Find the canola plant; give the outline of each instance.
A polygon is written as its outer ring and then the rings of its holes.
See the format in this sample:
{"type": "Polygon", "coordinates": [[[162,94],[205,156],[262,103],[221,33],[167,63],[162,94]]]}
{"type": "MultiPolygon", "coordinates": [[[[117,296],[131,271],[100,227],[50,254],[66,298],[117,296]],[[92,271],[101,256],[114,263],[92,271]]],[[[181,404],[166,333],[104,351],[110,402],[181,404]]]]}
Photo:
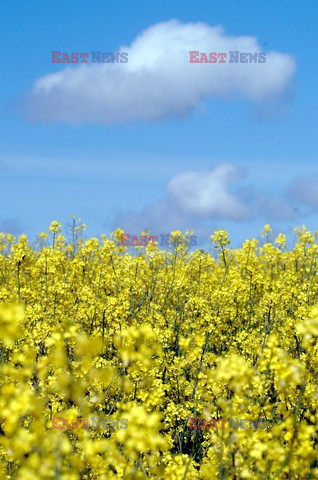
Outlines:
{"type": "Polygon", "coordinates": [[[282,234],[270,241],[268,224],[264,229],[264,242],[246,239],[241,248],[231,249],[227,232],[221,229],[210,236],[217,255],[201,250],[190,251],[181,232],[171,232],[172,248],[161,249],[154,243],[129,251],[121,244],[122,230],[118,229],[109,238],[104,235],[84,241],[80,234],[84,227],[74,225],[71,242],[61,234],[61,225],[54,220],[48,233],[40,233],[34,246],[24,234],[17,239],[9,234],[0,234],[0,478],[25,480],[170,479],[175,480],[210,479],[318,479],[317,419],[318,389],[318,312],[317,231],[313,234],[304,228],[297,230],[297,242],[291,250],[286,249],[286,237],[282,234]],[[209,428],[217,419],[265,419],[264,428],[231,428],[227,421],[223,428],[209,428]],[[203,419],[207,428],[192,428],[189,421],[193,417],[203,419]],[[98,428],[92,425],[92,418],[108,419],[98,428]],[[125,428],[120,428],[117,419],[125,419],[125,428]]]}

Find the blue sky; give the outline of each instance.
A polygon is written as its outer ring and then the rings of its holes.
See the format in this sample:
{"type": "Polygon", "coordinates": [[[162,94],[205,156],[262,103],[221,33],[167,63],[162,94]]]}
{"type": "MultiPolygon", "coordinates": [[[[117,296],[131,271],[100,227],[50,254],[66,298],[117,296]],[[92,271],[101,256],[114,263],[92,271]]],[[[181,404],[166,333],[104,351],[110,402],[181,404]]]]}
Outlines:
{"type": "Polygon", "coordinates": [[[270,223],[275,231],[291,232],[292,227],[304,224],[313,230],[318,229],[317,104],[317,61],[315,57],[318,5],[314,0],[249,1],[245,0],[185,2],[166,0],[159,2],[60,2],[7,2],[2,8],[0,27],[2,46],[0,105],[0,188],[1,202],[0,229],[27,233],[32,240],[36,233],[47,229],[52,220],[58,220],[65,225],[73,213],[87,224],[86,236],[106,234],[120,226],[133,235],[148,227],[154,235],[168,232],[172,229],[194,229],[202,243],[217,228],[227,228],[235,246],[248,237],[258,236],[264,223],[270,223]],[[267,53],[266,65],[189,64],[185,53],[191,49],[205,52],[233,50],[248,44],[267,53]],[[71,66],[51,63],[51,50],[66,52],[129,51],[129,64],[71,66]]]}

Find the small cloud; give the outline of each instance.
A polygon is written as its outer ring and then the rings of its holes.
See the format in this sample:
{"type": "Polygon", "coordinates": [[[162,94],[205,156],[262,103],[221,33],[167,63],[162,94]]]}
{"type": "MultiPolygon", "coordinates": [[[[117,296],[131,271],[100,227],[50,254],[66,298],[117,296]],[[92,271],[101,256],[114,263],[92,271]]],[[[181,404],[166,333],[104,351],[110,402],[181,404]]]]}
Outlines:
{"type": "Polygon", "coordinates": [[[293,181],[287,193],[273,194],[245,184],[246,174],[230,163],[224,163],[209,169],[183,172],[171,178],[167,185],[165,197],[156,203],[148,206],[138,213],[131,212],[120,215],[115,219],[114,228],[121,227],[126,231],[134,234],[142,230],[148,229],[152,232],[168,233],[172,230],[178,229],[184,231],[188,229],[205,232],[220,221],[245,222],[262,219],[266,222],[277,221],[292,221],[305,215],[301,203],[318,207],[318,177],[310,180],[310,184],[304,181],[300,182],[298,178],[293,181]]]}
{"type": "Polygon", "coordinates": [[[250,214],[248,207],[241,202],[237,195],[229,190],[230,184],[241,179],[241,176],[236,167],[230,164],[223,164],[211,170],[185,172],[172,178],[168,185],[167,189],[168,195],[176,206],[187,215],[191,215],[204,218],[219,218],[233,220],[245,220],[250,214]]]}
{"type": "Polygon", "coordinates": [[[165,199],[145,208],[139,213],[132,212],[117,216],[113,228],[122,227],[128,232],[134,232],[148,229],[152,231],[168,232],[177,229],[183,230],[200,228],[200,221],[217,219],[243,221],[248,219],[251,214],[249,207],[242,202],[238,193],[231,187],[241,180],[242,174],[233,165],[225,163],[208,170],[202,170],[185,172],[172,177],[167,186],[165,199]]]}

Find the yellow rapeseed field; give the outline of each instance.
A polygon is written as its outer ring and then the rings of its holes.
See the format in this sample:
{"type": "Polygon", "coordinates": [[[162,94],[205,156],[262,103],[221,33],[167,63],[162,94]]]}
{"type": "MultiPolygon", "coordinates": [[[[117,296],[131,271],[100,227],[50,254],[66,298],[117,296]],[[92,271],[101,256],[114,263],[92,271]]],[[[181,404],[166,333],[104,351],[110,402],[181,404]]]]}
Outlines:
{"type": "Polygon", "coordinates": [[[297,230],[298,239],[292,250],[286,250],[286,237],[282,234],[270,241],[270,226],[264,228],[264,241],[248,240],[238,249],[231,249],[227,232],[221,229],[210,236],[216,256],[202,250],[188,251],[185,234],[172,231],[173,247],[162,250],[154,243],[128,251],[120,242],[123,231],[118,229],[108,238],[104,235],[84,241],[80,234],[84,226],[74,226],[72,239],[68,241],[61,233],[61,225],[54,220],[48,232],[39,234],[35,245],[31,246],[25,234],[16,239],[10,234],[0,234],[0,479],[38,480],[47,479],[75,480],[142,479],[202,480],[225,479],[318,479],[317,431],[318,377],[318,318],[317,231],[313,234],[303,228],[297,230]],[[205,419],[267,419],[266,428],[242,428],[196,429],[189,428],[190,417],[205,419]],[[52,428],[53,417],[68,420],[94,418],[128,419],[128,428],[52,428]]]}

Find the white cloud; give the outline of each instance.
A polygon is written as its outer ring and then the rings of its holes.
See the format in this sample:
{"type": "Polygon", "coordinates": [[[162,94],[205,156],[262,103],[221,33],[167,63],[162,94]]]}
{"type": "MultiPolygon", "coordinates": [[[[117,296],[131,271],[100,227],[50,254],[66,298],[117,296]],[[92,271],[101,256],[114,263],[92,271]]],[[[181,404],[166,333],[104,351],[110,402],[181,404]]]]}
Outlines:
{"type": "Polygon", "coordinates": [[[167,186],[165,198],[147,207],[139,213],[132,212],[118,216],[115,221],[114,226],[123,228],[127,231],[132,232],[148,229],[152,231],[169,232],[175,229],[185,230],[202,228],[199,221],[218,219],[240,221],[247,220],[252,214],[248,206],[248,202],[244,203],[240,200],[240,194],[231,191],[231,185],[241,179],[241,174],[233,165],[225,163],[208,170],[201,170],[185,172],[172,177],[167,186]]]}
{"type": "MultiPolygon", "coordinates": [[[[148,206],[138,213],[130,212],[118,216],[115,221],[114,228],[121,227],[127,232],[135,234],[142,230],[148,229],[153,233],[166,233],[176,229],[184,231],[188,229],[193,229],[197,232],[201,230],[205,232],[210,225],[226,221],[236,222],[236,223],[257,221],[261,219],[265,222],[278,221],[290,221],[300,217],[303,213],[299,207],[300,196],[290,199],[286,193],[270,193],[247,184],[241,170],[229,163],[223,163],[217,166],[207,170],[188,171],[178,174],[171,178],[167,185],[165,197],[159,201],[148,206]]],[[[313,183],[313,187],[309,189],[312,194],[310,198],[312,203],[318,202],[313,183]]]]}
{"type": "Polygon", "coordinates": [[[249,214],[248,208],[241,202],[237,195],[231,192],[229,188],[230,184],[241,179],[238,171],[232,164],[223,164],[211,170],[195,171],[183,173],[172,178],[167,187],[168,194],[185,214],[206,218],[220,218],[234,220],[241,220],[247,217],[249,214]]]}
{"type": "Polygon", "coordinates": [[[288,87],[295,70],[295,64],[291,55],[274,52],[267,53],[266,63],[244,64],[195,64],[189,63],[189,50],[196,50],[202,52],[226,52],[233,50],[252,53],[261,51],[256,38],[245,36],[228,36],[221,26],[212,27],[203,23],[192,23],[184,24],[175,20],[154,25],[143,32],[128,46],[122,47],[116,51],[128,52],[128,63],[108,64],[82,64],[66,68],[60,72],[43,76],[36,81],[33,89],[26,101],[26,109],[33,118],[53,122],[60,121],[74,124],[87,123],[107,124],[124,122],[136,119],[147,121],[156,121],[168,116],[184,116],[200,105],[204,99],[215,97],[228,97],[234,94],[239,94],[252,101],[261,101],[283,95],[288,87]]]}

